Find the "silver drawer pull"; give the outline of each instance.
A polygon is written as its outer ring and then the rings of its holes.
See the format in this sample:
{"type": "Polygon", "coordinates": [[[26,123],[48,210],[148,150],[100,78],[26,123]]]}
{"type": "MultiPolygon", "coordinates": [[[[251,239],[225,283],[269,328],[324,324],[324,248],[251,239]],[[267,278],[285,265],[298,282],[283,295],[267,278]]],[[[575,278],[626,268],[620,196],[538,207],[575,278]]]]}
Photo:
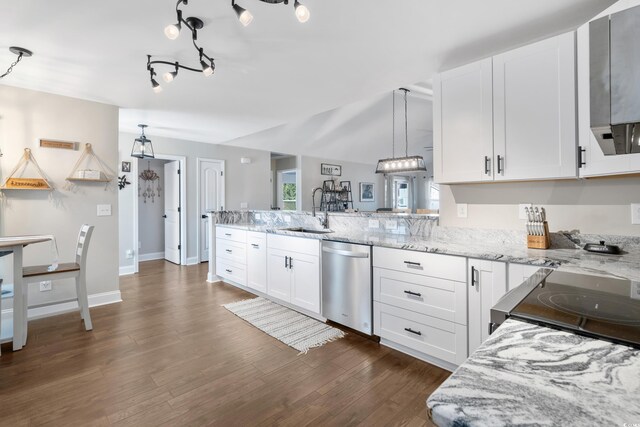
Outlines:
{"type": "Polygon", "coordinates": [[[421,263],[409,261],[404,261],[404,262],[407,266],[416,267],[420,267],[421,265],[421,263]]]}
{"type": "Polygon", "coordinates": [[[230,233],[225,233],[225,236],[231,237],[233,235],[230,233]]]}
{"type": "Polygon", "coordinates": [[[225,250],[225,251],[230,254],[232,253],[232,250],[228,249],[225,250]]]}
{"type": "Polygon", "coordinates": [[[251,244],[252,247],[258,249],[259,247],[259,245],[257,244],[251,244]]]}
{"type": "Polygon", "coordinates": [[[421,337],[422,333],[419,331],[414,331],[413,329],[409,328],[404,328],[405,331],[412,333],[416,335],[420,335],[421,337]]]}
{"type": "Polygon", "coordinates": [[[228,273],[232,273],[233,271],[229,269],[225,269],[226,272],[228,273]]]}
{"type": "Polygon", "coordinates": [[[412,296],[421,297],[421,293],[419,293],[407,290],[404,290],[404,293],[412,296]]]}

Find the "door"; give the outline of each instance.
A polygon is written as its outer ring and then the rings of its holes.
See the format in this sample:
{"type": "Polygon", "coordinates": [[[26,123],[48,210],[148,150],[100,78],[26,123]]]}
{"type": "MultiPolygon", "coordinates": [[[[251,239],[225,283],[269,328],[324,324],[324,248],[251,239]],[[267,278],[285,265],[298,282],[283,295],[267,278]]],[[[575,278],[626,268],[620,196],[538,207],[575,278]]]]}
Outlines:
{"type": "Polygon", "coordinates": [[[284,170],[282,171],[277,171],[277,206],[282,210],[297,210],[297,170],[284,170]]]}
{"type": "Polygon", "coordinates": [[[265,233],[250,232],[247,236],[247,286],[258,291],[265,293],[267,292],[267,261],[266,238],[265,233]]]}
{"type": "Polygon", "coordinates": [[[180,247],[180,186],[179,161],[172,161],[164,164],[165,190],[164,207],[165,215],[164,213],[165,243],[165,259],[176,264],[180,264],[181,260],[180,247]]]}
{"type": "Polygon", "coordinates": [[[320,268],[319,257],[301,254],[292,254],[292,258],[290,258],[290,268],[292,272],[291,303],[299,307],[318,314],[320,313],[320,268]]]}
{"type": "Polygon", "coordinates": [[[475,182],[493,179],[492,159],[493,155],[493,124],[492,59],[488,58],[465,66],[439,74],[434,80],[434,171],[436,183],[475,182]]]}
{"type": "Polygon", "coordinates": [[[206,213],[213,210],[222,210],[224,202],[223,198],[224,192],[224,165],[223,161],[199,160],[199,168],[200,172],[199,183],[199,195],[200,205],[199,209],[200,215],[200,234],[199,238],[200,252],[200,262],[206,262],[209,258],[210,230],[209,217],[206,213]]]}
{"type": "Polygon", "coordinates": [[[267,285],[267,294],[281,300],[287,302],[291,302],[291,272],[289,268],[289,253],[278,249],[268,249],[267,254],[267,272],[268,276],[267,285]]]}
{"type": "Polygon", "coordinates": [[[494,120],[495,180],[518,180],[568,178],[577,176],[576,99],[575,48],[575,33],[571,32],[498,55],[493,57],[494,120]]]}
{"type": "Polygon", "coordinates": [[[481,260],[469,259],[468,313],[469,313],[468,323],[469,331],[468,338],[469,342],[468,349],[469,355],[489,337],[489,333],[490,313],[491,309],[497,302],[507,291],[507,276],[506,263],[481,260]]]}

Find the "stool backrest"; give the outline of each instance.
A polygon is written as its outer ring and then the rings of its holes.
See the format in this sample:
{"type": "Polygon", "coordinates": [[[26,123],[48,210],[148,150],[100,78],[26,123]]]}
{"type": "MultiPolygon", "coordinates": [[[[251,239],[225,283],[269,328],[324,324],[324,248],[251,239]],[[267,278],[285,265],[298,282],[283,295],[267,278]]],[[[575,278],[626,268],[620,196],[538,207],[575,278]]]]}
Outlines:
{"type": "Polygon", "coordinates": [[[84,270],[86,263],[88,248],[94,227],[93,225],[84,224],[81,228],[78,237],[76,255],[76,263],[80,265],[81,269],[84,270]]]}

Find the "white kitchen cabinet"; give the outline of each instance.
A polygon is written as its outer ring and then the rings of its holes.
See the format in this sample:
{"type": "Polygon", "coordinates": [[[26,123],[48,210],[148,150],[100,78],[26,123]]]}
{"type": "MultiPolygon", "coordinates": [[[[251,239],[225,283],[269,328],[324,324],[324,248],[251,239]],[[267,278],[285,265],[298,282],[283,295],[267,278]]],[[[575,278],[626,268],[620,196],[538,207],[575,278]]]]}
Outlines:
{"type": "Polygon", "coordinates": [[[577,177],[577,134],[575,44],[575,33],[571,32],[529,45],[440,74],[434,78],[434,176],[438,183],[533,180],[577,177]]]}
{"type": "Polygon", "coordinates": [[[269,234],[267,238],[267,294],[273,297],[308,311],[316,314],[320,314],[320,241],[316,239],[311,239],[269,234]]]}
{"type": "Polygon", "coordinates": [[[589,36],[589,25],[588,23],[577,29],[577,54],[578,120],[578,133],[582,164],[579,170],[580,177],[590,177],[636,173],[640,173],[640,153],[605,156],[591,130],[590,119],[590,81],[589,36]]]}
{"type": "Polygon", "coordinates": [[[570,32],[497,55],[493,57],[494,123],[495,180],[518,180],[568,178],[577,176],[576,95],[575,48],[575,33],[570,32]]]}
{"type": "Polygon", "coordinates": [[[508,268],[508,291],[518,286],[528,279],[542,267],[533,265],[519,264],[509,263],[508,268]]]}
{"type": "Polygon", "coordinates": [[[493,180],[493,98],[492,59],[488,58],[437,75],[434,79],[434,174],[436,182],[443,183],[471,182],[493,180]]]}
{"type": "Polygon", "coordinates": [[[258,291],[265,293],[267,292],[267,260],[266,237],[265,233],[253,232],[249,232],[247,235],[247,244],[246,248],[247,256],[247,286],[258,291]]]}
{"type": "Polygon", "coordinates": [[[490,310],[507,291],[507,268],[506,263],[502,262],[483,260],[469,259],[468,316],[468,349],[470,354],[489,337],[490,310]]]}

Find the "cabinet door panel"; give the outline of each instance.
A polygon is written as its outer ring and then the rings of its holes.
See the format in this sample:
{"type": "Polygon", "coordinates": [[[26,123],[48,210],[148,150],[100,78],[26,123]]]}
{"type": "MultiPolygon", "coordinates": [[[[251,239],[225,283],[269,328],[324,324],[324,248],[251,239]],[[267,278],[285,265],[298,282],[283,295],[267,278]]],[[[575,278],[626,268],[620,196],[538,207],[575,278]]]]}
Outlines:
{"type": "Polygon", "coordinates": [[[577,177],[577,167],[575,45],[575,34],[571,32],[498,55],[493,58],[494,115],[494,149],[496,157],[496,167],[495,180],[520,180],[577,177]],[[498,155],[501,160],[498,166],[498,155]]]}
{"type": "Polygon", "coordinates": [[[267,273],[268,277],[267,284],[267,294],[286,302],[291,302],[291,270],[285,266],[286,257],[288,257],[288,253],[284,251],[272,249],[268,249],[267,254],[267,273]]]}
{"type": "Polygon", "coordinates": [[[267,289],[267,261],[266,238],[263,233],[248,233],[247,240],[247,286],[253,289],[266,293],[267,289]]]}
{"type": "Polygon", "coordinates": [[[493,155],[492,88],[492,59],[489,58],[437,75],[434,82],[434,165],[435,181],[444,183],[485,181],[493,179],[492,162],[493,155]],[[485,167],[485,155],[488,160],[485,167]]]}
{"type": "Polygon", "coordinates": [[[319,257],[300,254],[292,255],[292,286],[291,303],[314,313],[320,313],[320,268],[319,257]]]}
{"type": "Polygon", "coordinates": [[[469,319],[468,323],[469,327],[469,355],[489,337],[490,310],[507,291],[507,268],[506,263],[469,259],[469,319]]]}

